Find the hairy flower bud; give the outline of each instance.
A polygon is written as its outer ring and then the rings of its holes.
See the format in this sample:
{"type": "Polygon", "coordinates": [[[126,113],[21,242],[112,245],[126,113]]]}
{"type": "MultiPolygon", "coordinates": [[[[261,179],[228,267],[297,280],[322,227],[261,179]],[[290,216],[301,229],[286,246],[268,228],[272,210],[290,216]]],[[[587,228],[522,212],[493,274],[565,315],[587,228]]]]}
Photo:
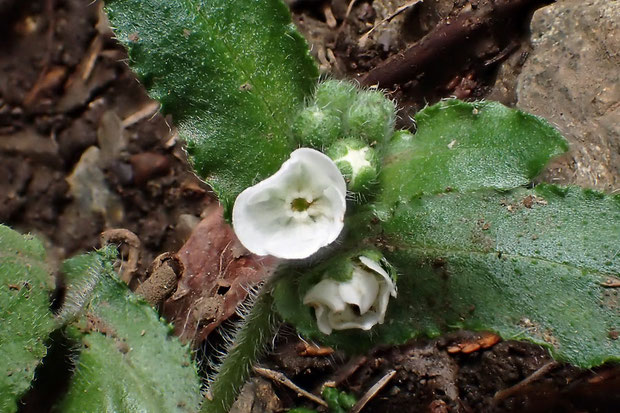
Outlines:
{"type": "Polygon", "coordinates": [[[347,125],[346,136],[363,140],[369,143],[377,142],[382,143],[392,135],[394,127],[396,109],[394,104],[391,100],[387,99],[381,91],[371,90],[366,90],[360,92],[356,101],[350,106],[346,119],[347,125]]]}
{"type": "Polygon", "coordinates": [[[315,102],[318,107],[324,109],[329,109],[341,115],[346,115],[350,106],[358,98],[358,90],[353,83],[347,81],[331,80],[331,79],[323,82],[318,85],[315,96],[315,102]]]}
{"type": "Polygon", "coordinates": [[[340,116],[336,113],[328,109],[323,109],[315,105],[306,108],[301,111],[294,120],[292,128],[294,137],[299,145],[304,146],[311,147],[319,150],[329,146],[337,139],[342,136],[342,122],[340,116]]]}

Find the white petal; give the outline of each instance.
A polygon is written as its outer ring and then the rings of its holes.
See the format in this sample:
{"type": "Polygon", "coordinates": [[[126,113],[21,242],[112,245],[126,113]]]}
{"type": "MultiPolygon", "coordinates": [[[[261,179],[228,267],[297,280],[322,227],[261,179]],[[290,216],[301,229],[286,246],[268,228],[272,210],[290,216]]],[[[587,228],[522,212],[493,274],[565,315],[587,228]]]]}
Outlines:
{"type": "Polygon", "coordinates": [[[302,148],[293,152],[290,157],[274,175],[245,190],[237,197],[233,209],[233,226],[236,234],[242,244],[250,251],[259,255],[270,255],[287,259],[300,259],[308,257],[337,238],[343,227],[344,216],[346,209],[346,183],[336,165],[325,155],[313,149],[302,148]],[[312,204],[307,210],[300,213],[292,210],[291,199],[303,198],[312,204]]]}
{"type": "Polygon", "coordinates": [[[394,283],[392,279],[386,271],[381,267],[379,263],[365,256],[360,256],[359,259],[364,265],[378,274],[381,275],[386,282],[387,289],[391,296],[396,297],[397,295],[396,288],[394,283]]]}
{"type": "Polygon", "coordinates": [[[330,313],[325,308],[321,306],[317,306],[315,309],[315,314],[317,321],[317,325],[320,331],[324,334],[329,335],[333,330],[331,326],[331,322],[329,320],[328,316],[330,313]]]}
{"type": "Polygon", "coordinates": [[[329,321],[332,328],[336,330],[353,329],[355,328],[365,330],[370,330],[375,324],[381,324],[380,319],[381,318],[379,314],[373,311],[368,312],[362,316],[358,316],[348,307],[344,312],[338,313],[329,313],[329,321]]]}
{"type": "Polygon", "coordinates": [[[313,149],[307,148],[300,148],[292,153],[290,159],[291,161],[296,160],[301,161],[305,164],[314,165],[313,171],[320,172],[324,179],[331,184],[326,186],[335,186],[341,194],[342,196],[346,196],[346,183],[340,171],[333,161],[326,155],[313,149]]]}
{"type": "Polygon", "coordinates": [[[345,304],[338,294],[338,283],[330,278],[319,282],[308,291],[304,297],[303,304],[313,306],[315,310],[315,314],[317,321],[317,326],[322,333],[329,335],[332,331],[332,324],[329,319],[329,315],[336,312],[345,310],[345,304]]]}
{"type": "Polygon", "coordinates": [[[365,314],[373,304],[377,297],[379,290],[379,284],[376,277],[372,274],[359,268],[355,268],[351,280],[340,284],[339,289],[339,293],[345,303],[357,305],[361,314],[365,314]]]}
{"type": "Polygon", "coordinates": [[[330,310],[335,312],[344,310],[346,306],[339,294],[337,281],[329,279],[325,279],[313,286],[306,294],[303,300],[303,304],[308,305],[320,305],[328,307],[330,310]]]}

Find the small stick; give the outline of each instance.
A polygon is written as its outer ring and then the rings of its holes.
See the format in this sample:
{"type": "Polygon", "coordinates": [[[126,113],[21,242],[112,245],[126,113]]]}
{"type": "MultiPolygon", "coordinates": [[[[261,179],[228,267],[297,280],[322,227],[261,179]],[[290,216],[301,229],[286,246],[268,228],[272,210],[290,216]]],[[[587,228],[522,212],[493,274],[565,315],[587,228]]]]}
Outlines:
{"type": "Polygon", "coordinates": [[[393,378],[396,373],[396,370],[390,370],[366,392],[362,398],[356,403],[350,411],[350,413],[359,413],[365,406],[384,386],[393,378]]]}
{"type": "Polygon", "coordinates": [[[138,269],[138,264],[140,256],[140,248],[141,244],[139,238],[132,232],[123,228],[111,229],[101,232],[100,239],[102,245],[119,242],[120,243],[125,243],[129,248],[127,263],[127,267],[123,268],[121,272],[121,279],[129,285],[138,269]]]}
{"type": "Polygon", "coordinates": [[[373,31],[383,24],[390,21],[397,16],[408,9],[423,1],[424,0],[412,0],[396,9],[396,11],[389,16],[388,16],[378,23],[377,23],[357,41],[361,45],[363,45],[373,31]]]}
{"type": "Polygon", "coordinates": [[[351,0],[348,5],[345,16],[344,20],[346,21],[348,18],[357,0],[351,0]]]}
{"type": "Polygon", "coordinates": [[[158,102],[152,101],[139,109],[135,112],[123,119],[122,124],[123,127],[126,128],[146,118],[153,117],[158,111],[160,106],[158,102]]]}
{"type": "Polygon", "coordinates": [[[333,380],[336,386],[340,385],[340,384],[346,380],[362,366],[367,360],[367,356],[356,356],[347,362],[344,366],[337,370],[333,380]]]}
{"type": "Polygon", "coordinates": [[[299,395],[305,397],[322,406],[328,407],[327,403],[319,397],[301,388],[294,383],[287,377],[283,373],[265,368],[256,366],[252,368],[256,373],[266,378],[281,384],[289,388],[294,391],[299,395]]]}
{"type": "Polygon", "coordinates": [[[360,83],[364,86],[371,86],[378,85],[385,88],[390,88],[394,85],[404,83],[422,73],[427,66],[441,56],[449,55],[464,43],[471,41],[472,37],[484,28],[492,26],[495,18],[501,20],[538,3],[544,3],[546,0],[498,0],[489,6],[462,13],[454,19],[438,26],[418,42],[387,60],[373,69],[360,79],[360,83]]]}
{"type": "Polygon", "coordinates": [[[602,283],[599,284],[602,286],[608,288],[619,288],[620,286],[620,281],[619,279],[609,278],[609,279],[602,283]]]}
{"type": "Polygon", "coordinates": [[[528,386],[533,382],[539,379],[549,372],[561,365],[555,361],[551,361],[541,367],[529,376],[518,383],[508,388],[499,391],[494,395],[493,402],[496,403],[505,399],[517,393],[524,388],[528,386]]]}
{"type": "Polygon", "coordinates": [[[331,5],[328,1],[327,2],[323,4],[323,6],[322,10],[326,19],[326,22],[329,28],[335,28],[337,25],[337,21],[334,15],[332,10],[331,5]]]}

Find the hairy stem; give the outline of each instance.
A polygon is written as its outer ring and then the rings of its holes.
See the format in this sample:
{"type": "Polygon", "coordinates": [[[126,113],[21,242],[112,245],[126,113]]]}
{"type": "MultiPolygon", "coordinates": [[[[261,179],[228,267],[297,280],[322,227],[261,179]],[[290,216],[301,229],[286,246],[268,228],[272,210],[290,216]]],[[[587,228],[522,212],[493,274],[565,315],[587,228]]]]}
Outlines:
{"type": "Polygon", "coordinates": [[[200,413],[227,413],[236,399],[243,385],[249,376],[252,366],[262,353],[273,336],[278,320],[273,308],[273,298],[271,294],[273,282],[267,281],[260,290],[252,307],[235,336],[234,342],[227,355],[220,367],[213,383],[209,389],[211,399],[205,399],[200,413]]]}

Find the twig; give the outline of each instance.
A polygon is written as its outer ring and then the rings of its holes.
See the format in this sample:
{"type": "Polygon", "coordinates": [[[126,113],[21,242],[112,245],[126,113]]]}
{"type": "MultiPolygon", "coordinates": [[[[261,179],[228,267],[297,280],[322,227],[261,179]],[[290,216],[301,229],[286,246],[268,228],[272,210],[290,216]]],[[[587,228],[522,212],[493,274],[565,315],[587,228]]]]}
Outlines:
{"type": "Polygon", "coordinates": [[[46,16],[49,21],[46,34],[46,48],[43,60],[43,67],[38,76],[32,89],[28,92],[23,101],[25,106],[30,106],[36,99],[41,89],[41,85],[44,81],[49,69],[52,56],[52,49],[56,24],[55,17],[55,0],[45,0],[44,4],[44,8],[46,16]]]}
{"type": "Polygon", "coordinates": [[[360,83],[365,86],[378,85],[382,87],[391,87],[396,84],[400,84],[412,79],[431,63],[440,57],[451,53],[465,42],[471,41],[472,37],[482,29],[493,25],[495,20],[513,15],[536,3],[542,3],[544,0],[501,0],[490,4],[489,6],[462,13],[454,20],[441,24],[434,29],[421,40],[404,51],[397,54],[372,70],[360,79],[360,83]]]}
{"type": "Polygon", "coordinates": [[[620,279],[613,277],[612,279],[611,275],[605,282],[600,283],[600,285],[606,288],[620,288],[620,279]]]}
{"type": "Polygon", "coordinates": [[[396,373],[396,370],[391,370],[387,373],[365,393],[363,397],[356,403],[350,411],[350,413],[359,413],[372,398],[393,378],[396,373]]]}
{"type": "Polygon", "coordinates": [[[335,386],[339,386],[339,385],[350,377],[356,371],[367,361],[367,357],[362,355],[363,356],[356,356],[347,362],[344,366],[337,370],[334,376],[333,381],[335,386]]]}
{"type": "Polygon", "coordinates": [[[142,120],[147,118],[152,117],[158,112],[160,106],[158,102],[154,101],[151,101],[145,105],[125,118],[122,122],[123,129],[135,124],[142,120]]]}
{"type": "Polygon", "coordinates": [[[334,15],[331,7],[331,3],[327,2],[325,2],[322,7],[322,10],[324,14],[328,27],[334,29],[337,25],[337,21],[334,15]]]}
{"type": "Polygon", "coordinates": [[[347,20],[357,0],[350,0],[350,1],[347,8],[344,20],[345,21],[347,20]]]}
{"type": "Polygon", "coordinates": [[[328,407],[327,403],[319,397],[301,388],[294,383],[287,377],[283,373],[265,368],[256,366],[252,368],[256,373],[266,378],[281,384],[289,388],[294,391],[299,395],[305,397],[314,402],[324,407],[328,407]]]}
{"type": "Polygon", "coordinates": [[[132,232],[123,228],[118,229],[110,229],[101,233],[100,240],[102,245],[119,242],[120,243],[125,243],[129,249],[127,262],[127,266],[121,272],[121,279],[129,285],[138,269],[138,264],[140,256],[140,248],[141,244],[139,238],[132,232]]]}
{"type": "Polygon", "coordinates": [[[496,403],[505,399],[517,393],[528,386],[533,382],[539,379],[549,372],[560,366],[560,363],[553,361],[551,361],[541,367],[529,376],[518,383],[508,388],[499,391],[494,395],[493,402],[496,403]]]}
{"type": "Polygon", "coordinates": [[[397,16],[403,12],[417,4],[422,2],[424,0],[412,0],[396,9],[396,11],[382,20],[378,23],[377,23],[357,41],[360,45],[364,44],[372,32],[378,27],[385,23],[390,21],[397,16]]]}

